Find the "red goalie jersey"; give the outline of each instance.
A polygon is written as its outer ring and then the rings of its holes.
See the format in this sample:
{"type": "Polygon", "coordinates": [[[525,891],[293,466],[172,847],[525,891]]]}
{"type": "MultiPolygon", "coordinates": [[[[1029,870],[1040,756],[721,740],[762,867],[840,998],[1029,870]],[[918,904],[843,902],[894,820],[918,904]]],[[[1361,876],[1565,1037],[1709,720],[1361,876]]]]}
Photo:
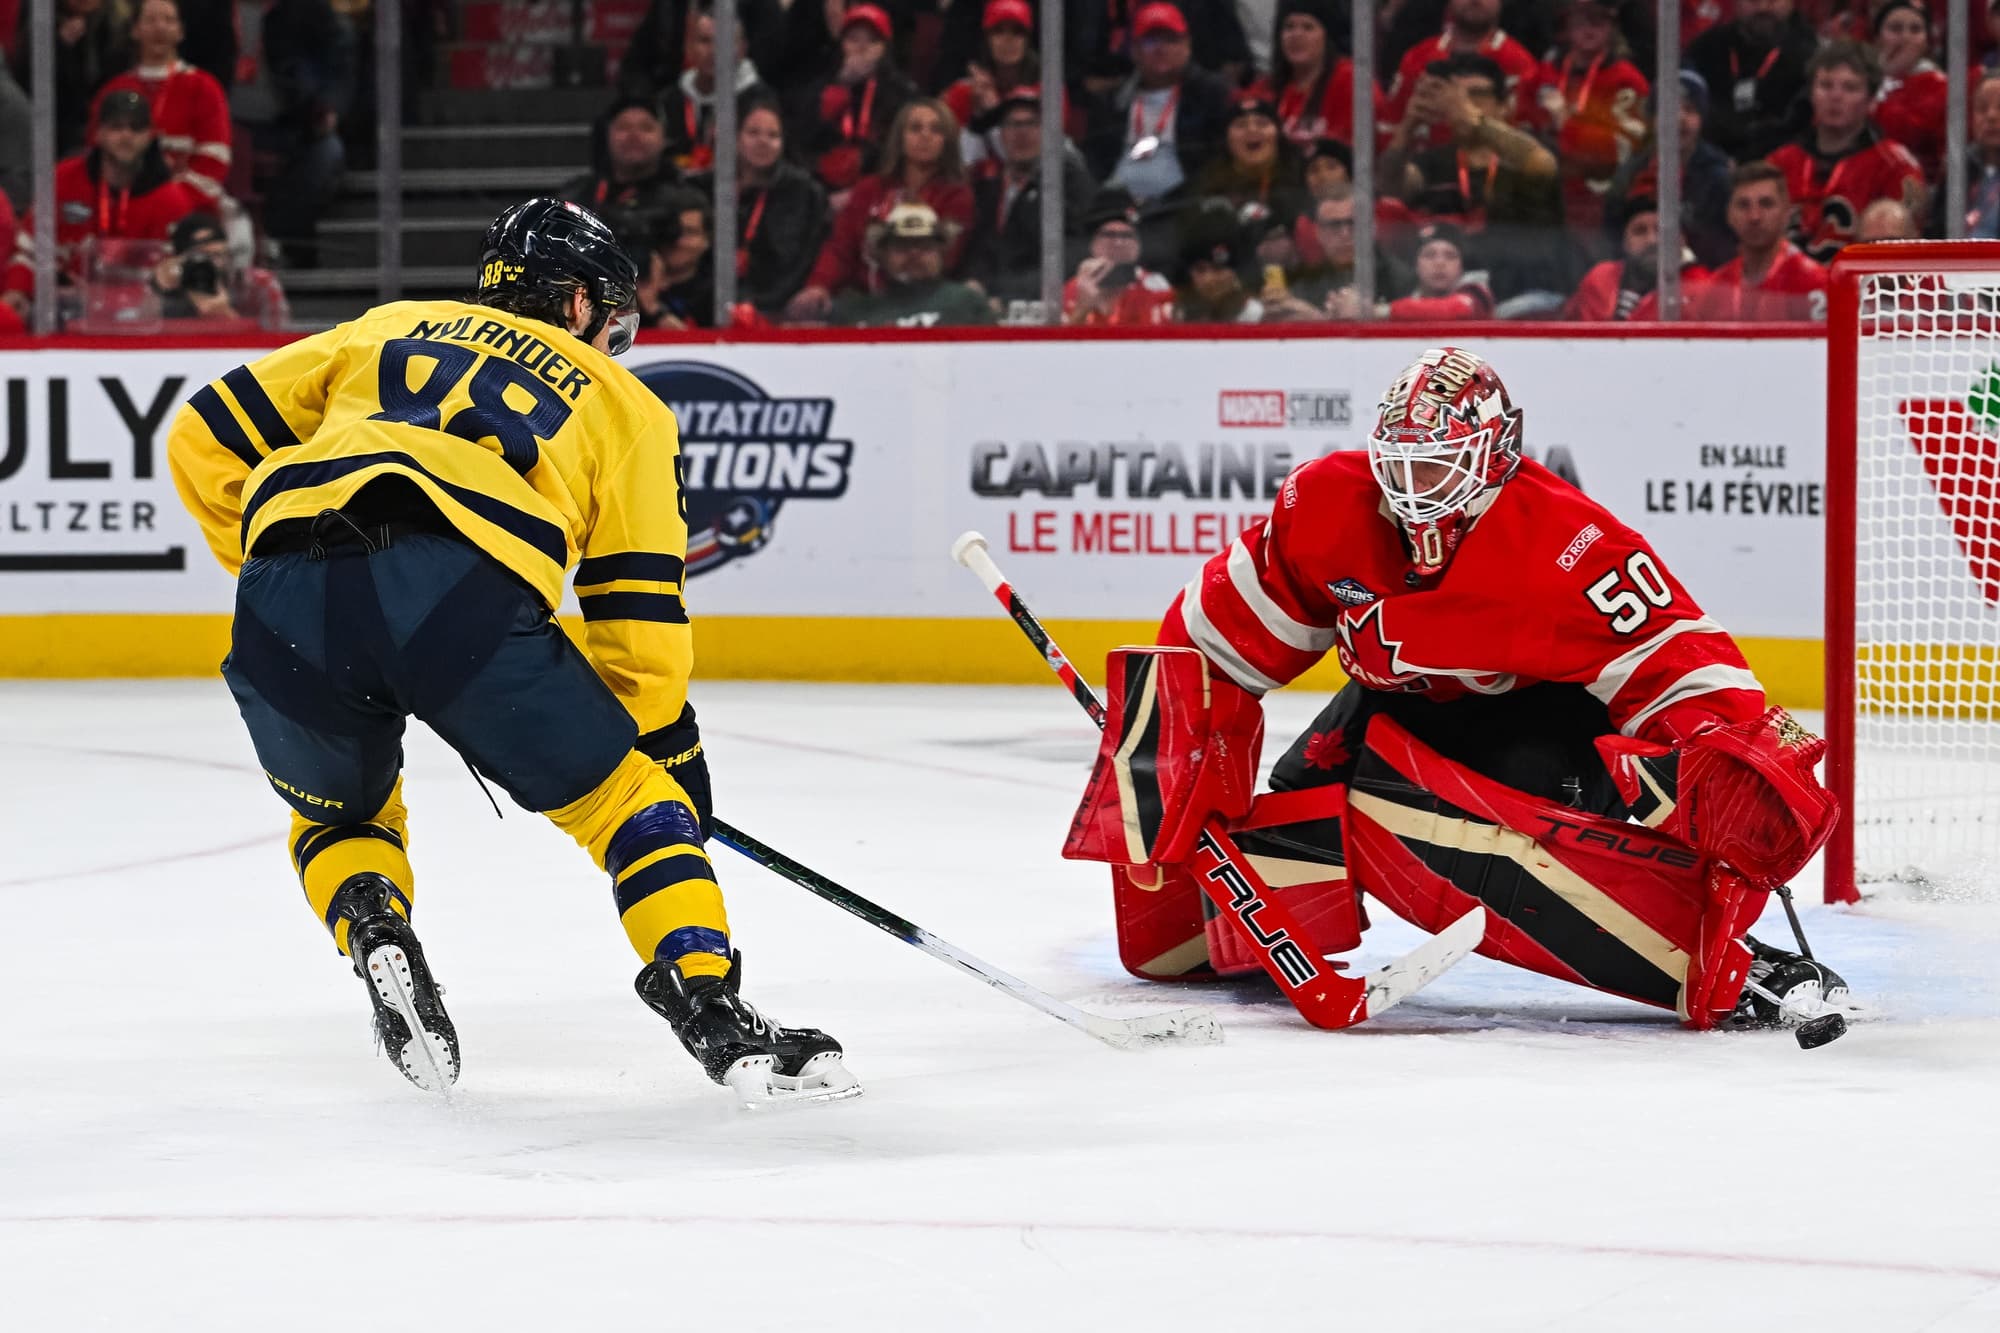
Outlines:
{"type": "Polygon", "coordinates": [[[1469,693],[1499,694],[1540,682],[1579,683],[1607,706],[1612,724],[1625,734],[1674,745],[1708,722],[1735,723],[1757,718],[1765,707],[1763,691],[1731,636],[1705,614],[1640,536],[1591,499],[1530,459],[1496,491],[1441,571],[1410,586],[1413,569],[1400,528],[1388,515],[1365,451],[1335,453],[1302,466],[1287,479],[1270,518],[1246,531],[1228,551],[1211,559],[1175,602],[1161,628],[1161,643],[1199,648],[1222,674],[1260,694],[1294,679],[1332,650],[1349,676],[1374,689],[1414,691],[1441,700],[1469,693]]]}

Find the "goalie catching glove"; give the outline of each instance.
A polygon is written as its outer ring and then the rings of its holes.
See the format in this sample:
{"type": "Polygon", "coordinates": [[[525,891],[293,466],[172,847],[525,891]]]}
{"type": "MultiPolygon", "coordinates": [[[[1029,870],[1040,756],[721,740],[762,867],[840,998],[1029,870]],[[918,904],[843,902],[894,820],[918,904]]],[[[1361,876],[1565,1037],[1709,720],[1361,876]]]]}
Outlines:
{"type": "Polygon", "coordinates": [[[1829,837],[1839,812],[1835,801],[1812,772],[1827,743],[1803,728],[1782,708],[1772,707],[1757,719],[1699,729],[1676,747],[1619,735],[1601,737],[1596,744],[1624,799],[1646,825],[1678,838],[1707,857],[1722,862],[1758,888],[1781,886],[1799,873],[1829,837]]]}
{"type": "Polygon", "coordinates": [[[1205,656],[1193,648],[1131,647],[1114,650],[1108,660],[1106,724],[1091,778],[1063,849],[1064,858],[1127,865],[1173,865],[1189,860],[1204,823],[1212,817],[1230,821],[1248,813],[1253,798],[1263,727],[1260,700],[1233,683],[1214,675],[1205,656]]]}

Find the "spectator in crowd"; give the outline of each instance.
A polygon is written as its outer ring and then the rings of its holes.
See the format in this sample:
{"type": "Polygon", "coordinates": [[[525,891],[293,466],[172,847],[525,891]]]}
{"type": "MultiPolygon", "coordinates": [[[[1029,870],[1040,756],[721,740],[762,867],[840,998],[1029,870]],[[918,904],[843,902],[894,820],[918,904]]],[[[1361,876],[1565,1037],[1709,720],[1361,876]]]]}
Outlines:
{"type": "MultiPolygon", "coordinates": [[[[652,0],[619,60],[617,93],[661,100],[692,64],[686,49],[693,16],[709,10],[706,0],[652,0]]],[[[735,13],[753,63],[765,77],[790,75],[778,56],[783,34],[785,15],[781,0],[738,0],[735,13]]]]}
{"type": "Polygon", "coordinates": [[[1921,238],[1921,231],[1915,217],[1907,206],[1899,199],[1877,199],[1865,208],[1856,226],[1855,242],[1862,243],[1895,240],[1913,240],[1921,238]]]}
{"type": "MultiPolygon", "coordinates": [[[[846,8],[839,32],[839,64],[833,72],[809,84],[795,114],[794,138],[804,149],[815,175],[826,187],[836,212],[844,206],[847,193],[878,166],[903,108],[918,94],[915,86],[896,67],[889,51],[894,31],[888,13],[875,3],[857,3],[846,8]]],[[[795,10],[810,4],[813,0],[797,0],[795,10]]]]}
{"type": "Polygon", "coordinates": [[[288,320],[288,303],[277,277],[266,268],[252,267],[237,271],[222,222],[211,213],[197,212],[180,219],[169,232],[171,254],[156,266],[153,283],[160,300],[162,316],[169,320],[200,320],[203,331],[233,331],[253,328],[282,329],[288,320]]]}
{"type": "MultiPolygon", "coordinates": [[[[175,222],[203,207],[203,197],[174,177],[154,137],[149,105],[141,93],[127,89],[110,94],[98,105],[94,147],[57,163],[54,182],[58,279],[71,285],[82,280],[91,246],[112,240],[166,241],[175,222]]],[[[34,286],[33,210],[21,223],[14,258],[4,278],[4,299],[24,315],[31,303],[34,286]]]]}
{"type": "Polygon", "coordinates": [[[1327,197],[1337,185],[1352,185],[1353,150],[1347,142],[1331,138],[1321,138],[1304,147],[1303,180],[1307,193],[1314,199],[1327,197]]]}
{"type": "Polygon", "coordinates": [[[1732,174],[1728,218],[1738,241],[1738,255],[1701,283],[1691,284],[1685,296],[1684,317],[1694,321],[1761,322],[1826,318],[1826,271],[1786,238],[1792,208],[1784,172],[1767,160],[1740,164],[1732,174]]]}
{"type": "Polygon", "coordinates": [[[265,7],[245,6],[243,35],[246,45],[260,53],[252,79],[232,89],[231,114],[248,127],[253,155],[252,181],[263,196],[263,223],[268,236],[284,244],[289,261],[317,261],[317,247],[312,244],[318,222],[337,195],[347,159],[340,129],[350,112],[357,82],[356,41],[349,23],[325,0],[277,0],[265,7]]]}
{"type": "Polygon", "coordinates": [[[1610,0],[1573,0],[1562,13],[1560,52],[1539,89],[1539,108],[1543,123],[1552,131],[1562,174],[1565,216],[1570,227],[1592,240],[1603,220],[1603,200],[1616,169],[1646,136],[1648,125],[1642,111],[1651,85],[1630,59],[1630,48],[1618,27],[1610,0]]]}
{"type": "MultiPolygon", "coordinates": [[[[667,152],[674,164],[684,173],[705,171],[712,165],[714,148],[714,110],[717,82],[717,57],[713,13],[709,0],[704,0],[688,19],[685,49],[688,66],[661,99],[661,117],[668,141],[667,152]]],[[[733,89],[738,99],[762,86],[758,68],[747,55],[747,32],[739,25],[733,89]]]]}
{"type": "Polygon", "coordinates": [[[1222,198],[1234,207],[1240,220],[1248,223],[1267,218],[1278,218],[1287,229],[1306,210],[1302,168],[1292,147],[1280,134],[1274,107],[1257,93],[1242,93],[1232,101],[1224,137],[1224,152],[1198,174],[1192,191],[1199,199],[1222,198]]]}
{"type": "Polygon", "coordinates": [[[98,93],[98,102],[115,91],[129,90],[141,93],[149,101],[157,142],[176,177],[207,198],[212,208],[221,197],[232,159],[230,112],[226,92],[214,77],[180,59],[179,48],[184,35],[178,0],[142,0],[132,22],[131,35],[135,61],[132,68],[111,78],[98,93]]]}
{"type": "MultiPolygon", "coordinates": [[[[1335,35],[1344,15],[1334,0],[1279,0],[1272,43],[1271,74],[1254,85],[1256,91],[1275,106],[1279,126],[1286,139],[1302,153],[1319,140],[1329,138],[1351,144],[1354,135],[1352,59],[1339,54],[1335,35]]],[[[1374,116],[1378,131],[1387,118],[1387,104],[1378,87],[1373,90],[1374,116]]]]}
{"type": "MultiPolygon", "coordinates": [[[[1042,230],[1040,169],[1041,89],[1030,86],[1014,88],[980,123],[996,125],[1001,154],[1001,172],[983,177],[973,183],[973,227],[966,251],[965,276],[998,305],[1005,323],[1040,322],[1042,230]]],[[[1096,187],[1077,155],[1070,151],[1065,157],[1064,204],[1067,224],[1076,224],[1096,187]]]]}
{"type": "Polygon", "coordinates": [[[1102,98],[1120,87],[1142,63],[1138,50],[1145,36],[1147,11],[1162,3],[1180,16],[1179,31],[1187,37],[1203,69],[1219,76],[1224,88],[1238,87],[1249,68],[1249,46],[1232,0],[1126,0],[1107,0],[1102,4],[1080,3],[1064,7],[1068,37],[1065,49],[1075,61],[1074,76],[1088,94],[1102,98]]]}
{"type": "MultiPolygon", "coordinates": [[[[1587,272],[1563,309],[1564,319],[1593,322],[1654,320],[1659,318],[1657,287],[1660,232],[1657,204],[1653,199],[1634,199],[1628,209],[1622,238],[1623,256],[1603,261],[1587,272]]],[[[1684,291],[1706,277],[1690,250],[1683,245],[1681,270],[1684,291]]]]}
{"type": "Polygon", "coordinates": [[[593,128],[593,169],[563,185],[562,197],[592,208],[618,233],[643,236],[657,235],[668,213],[683,205],[680,175],[668,155],[667,131],[656,102],[644,96],[625,95],[615,100],[593,128]]]}
{"type": "Polygon", "coordinates": [[[1933,36],[1930,12],[1914,0],[1890,0],[1874,13],[1873,34],[1882,77],[1873,106],[1873,119],[1884,136],[1901,144],[1915,156],[1928,180],[1939,180],[1945,149],[1948,78],[1930,58],[1933,36]]]}
{"type": "MultiPolygon", "coordinates": [[[[1356,242],[1356,201],[1351,184],[1340,184],[1316,200],[1309,220],[1315,232],[1317,261],[1307,261],[1288,283],[1290,303],[1267,301],[1266,321],[1277,321],[1360,318],[1363,312],[1355,286],[1356,242]]],[[[1378,309],[1410,292],[1414,280],[1407,267],[1378,243],[1375,248],[1375,289],[1378,309]]]]}
{"type": "Polygon", "coordinates": [[[1411,294],[1389,303],[1389,319],[1425,321],[1492,318],[1495,308],[1493,296],[1479,276],[1467,273],[1466,261],[1467,245],[1464,233],[1450,222],[1431,222],[1418,230],[1415,257],[1415,289],[1411,294]]]}
{"type": "MultiPolygon", "coordinates": [[[[1736,240],[1727,220],[1730,175],[1733,165],[1724,153],[1702,135],[1703,120],[1709,110],[1709,90],[1699,74],[1683,68],[1678,75],[1681,95],[1678,131],[1681,192],[1681,229],[1684,240],[1702,266],[1713,269],[1735,256],[1736,240]]],[[[1608,191],[1606,224],[1620,227],[1628,220],[1634,201],[1652,201],[1658,192],[1657,142],[1650,142],[1618,169],[1608,191]]],[[[1657,97],[1649,97],[1648,112],[1652,117],[1657,97]]]]}
{"type": "Polygon", "coordinates": [[[1263,321],[1264,307],[1243,282],[1241,270],[1244,259],[1242,228],[1235,211],[1225,201],[1208,199],[1194,206],[1183,220],[1180,250],[1180,282],[1176,289],[1176,319],[1183,323],[1254,324],[1263,321]]]}
{"type": "Polygon", "coordinates": [[[881,172],[863,178],[835,213],[833,226],[804,287],[787,306],[788,318],[805,321],[824,317],[834,297],[850,289],[871,287],[875,280],[866,245],[870,224],[884,221],[898,203],[924,203],[937,216],[944,244],[944,272],[956,271],[973,217],[973,199],[959,153],[959,135],[948,109],[936,99],[918,98],[904,105],[891,127],[881,172]]]}
{"type": "MultiPolygon", "coordinates": [[[[785,158],[783,127],[778,105],[761,89],[744,98],[739,107],[737,245],[738,298],[768,318],[776,318],[804,284],[830,229],[831,213],[822,187],[811,175],[785,158]]],[[[703,184],[713,193],[711,178],[703,184]]]]}
{"type": "Polygon", "coordinates": [[[1921,168],[1908,149],[1879,135],[1869,123],[1869,112],[1881,73],[1871,49],[1848,40],[1823,47],[1810,62],[1812,122],[1802,136],[1770,153],[1769,160],[1783,172],[1794,208],[1793,239],[1816,261],[1825,263],[1852,238],[1854,223],[1862,210],[1876,198],[1900,198],[1915,212],[1921,210],[1926,199],[1921,168]]]}
{"type": "Polygon", "coordinates": [[[1574,284],[1571,248],[1564,244],[1557,160],[1537,139],[1509,124],[1499,66],[1484,56],[1460,55],[1438,62],[1419,79],[1409,103],[1410,113],[1398,126],[1382,162],[1384,182],[1401,182],[1401,195],[1420,219],[1450,221],[1478,235],[1481,267],[1489,273],[1493,292],[1503,301],[1519,300],[1526,314],[1557,307],[1574,284]],[[1445,126],[1450,140],[1412,155],[1406,146],[1413,127],[1434,122],[1445,126]]]}
{"type": "MultiPolygon", "coordinates": [[[[1039,87],[1039,60],[1032,44],[1034,14],[1026,0],[988,0],[984,7],[981,50],[970,59],[965,75],[947,87],[940,96],[965,132],[962,153],[969,168],[1000,157],[999,146],[974,133],[971,126],[995,112],[1003,98],[1022,87],[1039,87]]],[[[959,0],[969,8],[975,0],[959,0]]]]}
{"type": "Polygon", "coordinates": [[[985,298],[971,286],[944,278],[948,237],[945,223],[927,203],[899,201],[883,217],[869,222],[867,243],[872,262],[882,276],[879,291],[848,290],[830,307],[829,322],[840,326],[921,328],[991,324],[994,316],[985,298]]]}
{"type": "MultiPolygon", "coordinates": [[[[1964,234],[1968,239],[2000,240],[2000,71],[1991,71],[1980,80],[1974,90],[1971,135],[1967,150],[1967,213],[1964,234]]],[[[1936,235],[1945,232],[1943,191],[1938,192],[1933,230],[1936,235]]]]}
{"type": "MultiPolygon", "coordinates": [[[[127,33],[105,0],[56,0],[56,42],[55,62],[57,151],[61,156],[79,152],[91,143],[90,110],[93,96],[106,80],[125,66],[127,33]]],[[[24,90],[33,93],[31,62],[33,13],[38,1],[20,4],[14,41],[8,47],[15,78],[24,90]]]]}
{"type": "Polygon", "coordinates": [[[1063,323],[1076,326],[1143,327],[1170,323],[1174,320],[1175,293],[1165,277],[1141,266],[1140,209],[1130,193],[1118,187],[1106,187],[1092,202],[1084,223],[1090,235],[1090,250],[1064,288],[1063,323]]]}
{"type": "MultiPolygon", "coordinates": [[[[635,293],[642,327],[675,331],[714,326],[711,220],[707,202],[692,190],[682,186],[671,193],[669,209],[662,213],[644,244],[644,255],[638,255],[640,279],[635,293]]],[[[627,242],[627,250],[639,248],[627,242]]]]}
{"type": "Polygon", "coordinates": [[[1132,22],[1134,73],[1112,92],[1095,100],[1090,109],[1085,151],[1094,177],[1125,189],[1144,205],[1171,196],[1198,172],[1215,150],[1229,113],[1229,94],[1220,79],[1192,65],[1188,22],[1174,5],[1155,0],[1140,7],[1132,22]]]}
{"type": "Polygon", "coordinates": [[[14,213],[26,208],[30,199],[32,172],[32,103],[4,63],[0,63],[0,193],[5,195],[14,213]]]}
{"type": "Polygon", "coordinates": [[[1817,44],[1812,28],[1794,12],[1794,0],[1736,0],[1736,18],[1708,29],[1687,48],[1683,63],[1701,75],[1710,91],[1711,104],[1703,132],[1729,157],[1738,160],[1766,155],[1798,131],[1800,119],[1793,110],[1808,88],[1807,67],[1817,44]]]}
{"type": "Polygon", "coordinates": [[[1430,128],[1445,128],[1433,107],[1411,107],[1419,86],[1435,63],[1457,57],[1481,57],[1493,63],[1500,73],[1496,85],[1498,96],[1521,108],[1534,107],[1536,93],[1545,72],[1542,65],[1525,46],[1502,30],[1499,23],[1500,0],[1449,0],[1446,29],[1435,39],[1418,43],[1404,54],[1388,93],[1388,128],[1400,132],[1405,143],[1425,147],[1430,128]]]}

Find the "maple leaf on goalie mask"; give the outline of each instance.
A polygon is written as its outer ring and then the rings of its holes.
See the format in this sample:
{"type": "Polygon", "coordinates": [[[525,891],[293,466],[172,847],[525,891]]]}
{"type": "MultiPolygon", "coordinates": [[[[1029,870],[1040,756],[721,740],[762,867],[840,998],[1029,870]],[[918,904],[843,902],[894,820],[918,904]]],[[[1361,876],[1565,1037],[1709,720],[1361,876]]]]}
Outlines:
{"type": "Polygon", "coordinates": [[[1346,762],[1351,754],[1340,731],[1314,732],[1309,738],[1303,752],[1303,759],[1308,766],[1324,770],[1331,770],[1346,762]]]}

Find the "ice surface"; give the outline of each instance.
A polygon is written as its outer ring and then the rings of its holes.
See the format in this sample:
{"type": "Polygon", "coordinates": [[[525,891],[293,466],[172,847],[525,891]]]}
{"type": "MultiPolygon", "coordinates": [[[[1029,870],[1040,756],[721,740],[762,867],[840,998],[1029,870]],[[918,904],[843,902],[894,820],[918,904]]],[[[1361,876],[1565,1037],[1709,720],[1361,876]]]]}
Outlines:
{"type": "MultiPolygon", "coordinates": [[[[2000,910],[1991,901],[1805,909],[1811,938],[1881,1011],[1830,1048],[1801,1053],[1786,1034],[1685,1034],[1660,1014],[1473,959],[1391,1015],[1345,1034],[1309,1031],[1271,991],[1147,987],[1117,969],[1102,873],[1056,857],[1094,736],[1061,690],[700,685],[720,812],[746,830],[1066,999],[1117,1014],[1204,1001],[1222,1006],[1227,1046],[1121,1055],[996,994],[717,848],[752,998],[781,1019],[823,1025],[843,1038],[867,1097],[763,1117],[737,1112],[630,993],[634,967],[603,881],[557,830],[514,808],[500,824],[451,753],[419,730],[408,747],[419,926],[462,1035],[466,1072],[449,1106],[414,1091],[371,1051],[365,996],[303,904],[282,849],[285,810],[265,788],[221,683],[0,685],[4,941],[0,953],[0,1325],[10,1329],[909,1329],[2000,1330],[2000,910]]],[[[1362,963],[1379,961],[1414,938],[1391,922],[1371,932],[1362,963]]],[[[1272,734],[1304,722],[1313,699],[1277,697],[1272,734]]]]}

